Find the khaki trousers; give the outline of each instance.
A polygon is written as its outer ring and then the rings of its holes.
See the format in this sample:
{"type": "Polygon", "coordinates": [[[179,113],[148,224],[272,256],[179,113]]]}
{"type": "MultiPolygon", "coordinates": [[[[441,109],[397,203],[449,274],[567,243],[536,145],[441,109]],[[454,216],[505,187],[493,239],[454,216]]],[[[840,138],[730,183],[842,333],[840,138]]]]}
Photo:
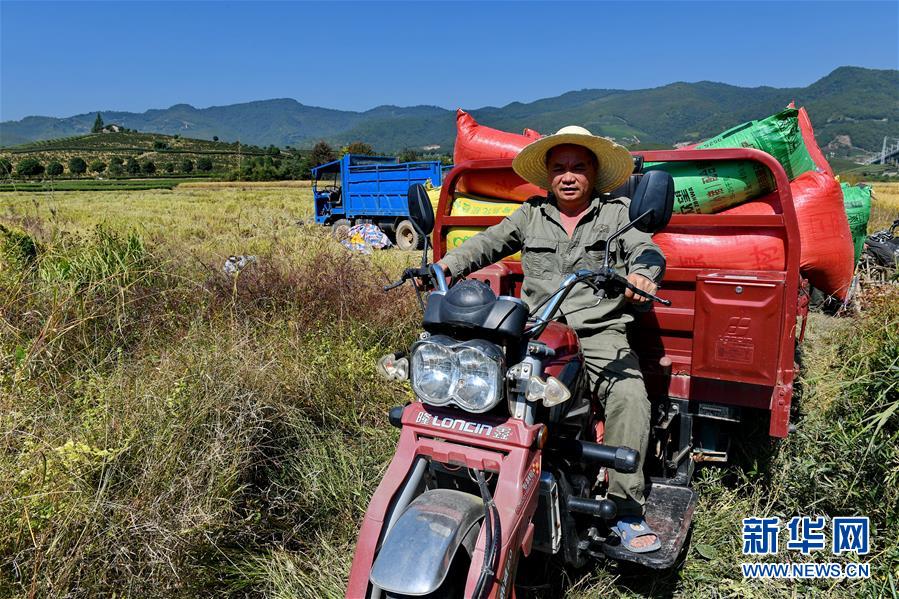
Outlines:
{"type": "Polygon", "coordinates": [[[609,469],[609,482],[608,497],[616,503],[619,516],[642,515],[644,503],[644,484],[643,467],[648,444],[651,408],[637,356],[630,348],[626,333],[610,330],[606,330],[591,334],[580,335],[580,339],[591,387],[600,401],[605,413],[605,431],[603,443],[612,446],[625,446],[640,452],[639,466],[636,473],[625,474],[609,469]]]}

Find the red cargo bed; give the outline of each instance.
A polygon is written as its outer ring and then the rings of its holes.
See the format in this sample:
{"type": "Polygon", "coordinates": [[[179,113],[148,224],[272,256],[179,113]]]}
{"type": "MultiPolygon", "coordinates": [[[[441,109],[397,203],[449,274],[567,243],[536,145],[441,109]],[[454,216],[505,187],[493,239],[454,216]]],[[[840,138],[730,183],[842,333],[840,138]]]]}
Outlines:
{"type": "MultiPolygon", "coordinates": [[[[751,232],[771,237],[782,242],[784,260],[768,260],[768,270],[730,269],[726,263],[714,263],[715,267],[668,267],[659,295],[673,303],[670,307],[656,305],[651,312],[640,314],[631,329],[632,341],[641,360],[650,395],[769,410],[771,414],[769,433],[779,438],[787,435],[794,376],[794,354],[798,318],[806,316],[799,302],[799,230],[787,176],[780,164],[768,154],[754,149],[720,149],[640,152],[647,162],[750,160],[763,164],[774,174],[777,190],[771,197],[777,215],[674,215],[663,233],[696,236],[751,232]],[[670,367],[661,367],[661,358],[670,359],[670,367]]],[[[434,259],[438,260],[445,254],[449,227],[484,227],[499,223],[502,217],[478,216],[450,216],[452,196],[461,177],[501,174],[505,177],[517,177],[511,169],[511,160],[487,160],[459,163],[445,179],[436,213],[434,259]]],[[[505,261],[471,275],[490,283],[497,293],[518,295],[522,277],[520,262],[505,261]]]]}

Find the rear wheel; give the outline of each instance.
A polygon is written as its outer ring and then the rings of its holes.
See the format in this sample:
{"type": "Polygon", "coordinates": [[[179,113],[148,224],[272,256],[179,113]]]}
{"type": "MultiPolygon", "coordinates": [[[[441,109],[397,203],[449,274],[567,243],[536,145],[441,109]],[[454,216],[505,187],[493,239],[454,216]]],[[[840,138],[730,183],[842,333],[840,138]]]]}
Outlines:
{"type": "Polygon", "coordinates": [[[420,248],[423,240],[412,224],[409,220],[403,220],[396,226],[396,244],[399,249],[406,251],[420,248]]]}
{"type": "Polygon", "coordinates": [[[332,235],[337,241],[341,241],[345,239],[349,236],[349,231],[351,224],[349,220],[345,219],[340,219],[331,224],[332,231],[332,235]]]}

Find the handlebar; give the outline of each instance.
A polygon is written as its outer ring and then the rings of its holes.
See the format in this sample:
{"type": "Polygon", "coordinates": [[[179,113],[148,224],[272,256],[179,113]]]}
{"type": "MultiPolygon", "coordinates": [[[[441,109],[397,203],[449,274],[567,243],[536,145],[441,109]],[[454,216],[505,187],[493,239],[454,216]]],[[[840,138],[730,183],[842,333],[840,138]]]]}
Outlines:
{"type": "Polygon", "coordinates": [[[408,280],[419,278],[428,281],[433,282],[437,291],[445,293],[448,289],[445,272],[440,264],[435,263],[426,268],[408,268],[404,270],[400,279],[384,287],[384,291],[388,291],[400,286],[408,280]]]}
{"type": "Polygon", "coordinates": [[[635,286],[624,277],[610,270],[605,276],[608,276],[613,283],[623,286],[624,288],[632,290],[635,294],[642,296],[666,306],[670,306],[672,301],[663,299],[653,294],[640,289],[635,286]]]}
{"type": "MultiPolygon", "coordinates": [[[[580,270],[566,277],[560,285],[559,289],[550,297],[543,309],[536,317],[536,327],[541,327],[550,321],[575,284],[582,282],[593,288],[598,296],[603,297],[607,291],[629,289],[636,294],[669,307],[672,302],[638,288],[611,268],[607,267],[598,271],[580,270]]],[[[402,285],[405,281],[416,278],[427,280],[432,283],[438,292],[446,293],[448,289],[445,271],[439,263],[434,263],[425,268],[406,268],[399,280],[384,287],[385,292],[402,285]]]]}
{"type": "Polygon", "coordinates": [[[582,282],[592,287],[598,295],[604,295],[607,290],[628,289],[639,295],[666,306],[670,306],[672,302],[637,288],[626,279],[610,268],[605,268],[598,271],[586,270],[579,270],[565,278],[555,293],[536,317],[537,325],[539,327],[549,322],[553,317],[575,284],[582,282]]]}

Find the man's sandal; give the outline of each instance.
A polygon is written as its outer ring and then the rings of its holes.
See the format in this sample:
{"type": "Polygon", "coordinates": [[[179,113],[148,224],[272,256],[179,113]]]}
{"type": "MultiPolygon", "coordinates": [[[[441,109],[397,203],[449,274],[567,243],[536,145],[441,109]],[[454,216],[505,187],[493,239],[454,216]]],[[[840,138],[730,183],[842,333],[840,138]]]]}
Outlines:
{"type": "Polygon", "coordinates": [[[655,551],[661,548],[661,543],[657,533],[653,531],[643,517],[638,516],[620,517],[613,528],[613,530],[620,538],[623,547],[634,553],[645,553],[655,551]],[[657,539],[652,543],[642,547],[637,547],[632,544],[634,540],[647,535],[654,535],[657,539]]]}

